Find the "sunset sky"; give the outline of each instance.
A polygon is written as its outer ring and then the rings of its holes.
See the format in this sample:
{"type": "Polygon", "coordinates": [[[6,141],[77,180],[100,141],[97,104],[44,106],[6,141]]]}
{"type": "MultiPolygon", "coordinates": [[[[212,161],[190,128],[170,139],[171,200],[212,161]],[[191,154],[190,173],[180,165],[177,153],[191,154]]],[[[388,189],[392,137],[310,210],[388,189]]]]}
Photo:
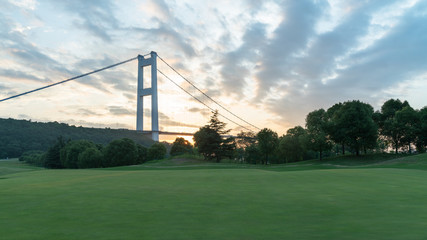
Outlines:
{"type": "MultiPolygon", "coordinates": [[[[370,104],[377,110],[390,98],[407,99],[413,108],[419,109],[427,105],[427,1],[357,0],[340,1],[336,0],[290,0],[286,1],[228,0],[205,1],[195,0],[75,0],[71,1],[43,0],[0,0],[0,99],[59,81],[115,63],[154,51],[207,94],[239,116],[260,128],[268,127],[283,135],[288,128],[304,124],[307,113],[320,108],[326,109],[336,103],[351,100],[360,100],[370,104]]],[[[110,70],[41,91],[0,103],[0,118],[29,119],[36,121],[56,121],[81,126],[135,129],[137,60],[110,70]]],[[[194,132],[208,121],[210,111],[159,74],[159,96],[160,128],[169,131],[194,132]]],[[[159,60],[158,68],[191,93],[196,95],[222,114],[243,125],[247,125],[204,98],[159,60]]],[[[236,131],[242,130],[233,123],[228,123],[228,127],[236,131]]],[[[151,128],[148,121],[144,128],[151,128]]]]}

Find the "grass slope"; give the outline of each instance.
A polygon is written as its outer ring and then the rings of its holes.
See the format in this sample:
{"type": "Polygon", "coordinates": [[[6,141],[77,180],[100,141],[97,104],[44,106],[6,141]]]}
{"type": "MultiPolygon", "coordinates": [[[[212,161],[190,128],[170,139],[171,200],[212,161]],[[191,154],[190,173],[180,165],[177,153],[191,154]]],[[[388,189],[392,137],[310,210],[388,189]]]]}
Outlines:
{"type": "Polygon", "coordinates": [[[30,171],[36,170],[40,170],[41,168],[29,165],[18,161],[18,159],[14,158],[16,159],[1,159],[0,162],[0,179],[5,175],[14,173],[30,171]]]}
{"type": "MultiPolygon", "coordinates": [[[[148,171],[139,169],[91,170],[50,170],[28,171],[4,175],[0,182],[0,236],[4,239],[389,239],[422,239],[426,237],[427,207],[427,172],[413,169],[401,169],[403,158],[383,165],[387,168],[369,167],[310,170],[308,165],[304,171],[269,171],[275,167],[221,169],[189,169],[175,168],[158,170],[153,168],[148,171]]],[[[427,154],[422,154],[408,159],[416,164],[427,163],[427,154]]]]}

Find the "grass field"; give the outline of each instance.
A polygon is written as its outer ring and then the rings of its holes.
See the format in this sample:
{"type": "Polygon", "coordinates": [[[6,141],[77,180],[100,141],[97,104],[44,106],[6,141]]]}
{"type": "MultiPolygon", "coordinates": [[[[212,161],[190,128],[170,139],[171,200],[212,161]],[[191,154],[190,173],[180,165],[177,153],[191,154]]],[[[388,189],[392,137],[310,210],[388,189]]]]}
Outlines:
{"type": "Polygon", "coordinates": [[[144,165],[100,170],[46,170],[29,167],[14,160],[0,161],[0,239],[388,239],[427,239],[427,170],[427,153],[404,158],[380,160],[356,164],[354,159],[338,162],[334,159],[322,163],[312,161],[284,166],[259,166],[240,164],[201,164],[197,161],[171,160],[155,162],[144,165]]]}

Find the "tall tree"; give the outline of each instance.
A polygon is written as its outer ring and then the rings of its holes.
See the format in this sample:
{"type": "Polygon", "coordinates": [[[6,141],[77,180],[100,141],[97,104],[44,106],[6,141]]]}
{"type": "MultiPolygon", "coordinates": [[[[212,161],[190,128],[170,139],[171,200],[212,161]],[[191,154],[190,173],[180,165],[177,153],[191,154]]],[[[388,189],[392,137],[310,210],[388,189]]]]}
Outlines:
{"type": "Polygon", "coordinates": [[[420,119],[419,115],[413,108],[409,106],[405,106],[402,110],[397,111],[395,115],[395,120],[397,124],[402,131],[403,135],[401,142],[402,142],[402,145],[407,145],[409,153],[412,153],[411,144],[415,143],[417,137],[417,133],[420,129],[420,119]]]}
{"type": "Polygon", "coordinates": [[[220,148],[222,141],[221,135],[213,129],[209,128],[209,126],[205,126],[201,128],[195,133],[193,138],[195,143],[195,147],[197,147],[199,153],[203,155],[206,161],[207,160],[211,160],[216,159],[219,163],[220,157],[220,148]]]}
{"type": "Polygon", "coordinates": [[[380,131],[380,134],[392,144],[396,154],[398,153],[398,149],[404,144],[405,131],[404,127],[401,122],[396,119],[396,113],[404,108],[409,106],[409,103],[405,101],[402,103],[399,99],[395,100],[396,99],[391,99],[386,101],[381,108],[381,114],[379,118],[378,123],[380,131]]]}
{"type": "Polygon", "coordinates": [[[341,150],[343,155],[345,155],[345,142],[346,136],[344,128],[344,126],[339,125],[343,122],[339,122],[338,119],[340,117],[339,112],[343,105],[342,103],[337,103],[339,104],[335,104],[327,110],[327,122],[325,126],[326,131],[334,142],[341,145],[341,150]]]}
{"type": "Polygon", "coordinates": [[[269,160],[269,158],[276,149],[278,144],[278,137],[277,133],[270,129],[266,128],[263,128],[257,135],[258,147],[260,152],[263,156],[264,157],[262,163],[264,164],[268,164],[269,160]]]}
{"type": "Polygon", "coordinates": [[[226,123],[220,121],[218,117],[218,111],[214,111],[208,124],[201,128],[195,134],[193,138],[195,142],[195,146],[197,147],[199,152],[203,155],[206,160],[211,160],[215,159],[218,163],[223,157],[231,157],[235,147],[234,139],[230,137],[224,138],[221,136],[230,132],[230,130],[225,128],[226,127],[226,123]]]}
{"type": "Polygon", "coordinates": [[[357,156],[363,148],[364,150],[375,147],[377,142],[378,136],[377,132],[378,128],[374,121],[372,117],[374,112],[372,106],[368,104],[357,101],[348,101],[350,102],[345,102],[342,106],[336,113],[335,121],[337,126],[340,126],[342,134],[345,136],[343,139],[345,143],[349,146],[355,151],[357,156]]]}
{"type": "Polygon", "coordinates": [[[416,143],[417,149],[419,152],[425,152],[425,148],[427,145],[427,106],[423,108],[418,112],[418,113],[420,121],[419,126],[419,130],[417,133],[417,139],[416,143]]]}
{"type": "Polygon", "coordinates": [[[326,113],[324,109],[320,109],[309,113],[306,118],[306,125],[308,136],[308,148],[314,151],[319,152],[319,157],[322,161],[322,156],[324,151],[330,150],[332,146],[328,135],[326,131],[327,119],[326,113]]]}
{"type": "Polygon", "coordinates": [[[307,149],[306,147],[307,135],[306,130],[300,126],[298,126],[288,130],[286,135],[280,138],[279,148],[282,156],[284,156],[286,163],[291,162],[302,161],[307,149]]]}
{"type": "Polygon", "coordinates": [[[48,150],[45,157],[44,167],[56,169],[63,168],[63,165],[60,159],[60,152],[61,150],[66,144],[62,136],[58,137],[56,142],[55,145],[51,146],[48,150]]]}

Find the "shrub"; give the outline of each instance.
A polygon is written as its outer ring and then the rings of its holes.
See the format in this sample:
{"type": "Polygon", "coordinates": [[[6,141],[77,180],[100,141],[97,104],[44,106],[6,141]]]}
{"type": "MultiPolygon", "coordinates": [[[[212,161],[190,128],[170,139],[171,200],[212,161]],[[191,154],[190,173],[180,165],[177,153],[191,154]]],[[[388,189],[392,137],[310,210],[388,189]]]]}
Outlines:
{"type": "Polygon", "coordinates": [[[90,147],[81,152],[78,156],[78,168],[99,168],[103,166],[103,155],[101,151],[96,148],[92,147],[90,147]]]}
{"type": "Polygon", "coordinates": [[[45,162],[45,153],[42,151],[28,151],[24,153],[23,153],[19,159],[19,161],[22,161],[35,166],[43,167],[45,162]]]}
{"type": "Polygon", "coordinates": [[[104,166],[109,167],[129,165],[133,165],[137,163],[138,153],[137,147],[133,140],[126,138],[122,138],[124,139],[115,140],[109,143],[105,149],[104,154],[104,166]]]}
{"type": "Polygon", "coordinates": [[[138,154],[137,159],[137,163],[140,164],[141,164],[147,161],[148,159],[148,149],[145,147],[139,144],[137,144],[137,152],[138,154]]]}
{"type": "Polygon", "coordinates": [[[164,158],[166,154],[167,150],[165,146],[163,144],[159,143],[154,143],[148,150],[148,159],[151,160],[155,160],[164,158]]]}
{"type": "Polygon", "coordinates": [[[64,148],[61,149],[60,153],[60,157],[62,165],[66,168],[79,168],[79,155],[89,148],[96,148],[96,145],[92,142],[85,140],[79,140],[75,141],[72,141],[66,144],[64,148]]]}

